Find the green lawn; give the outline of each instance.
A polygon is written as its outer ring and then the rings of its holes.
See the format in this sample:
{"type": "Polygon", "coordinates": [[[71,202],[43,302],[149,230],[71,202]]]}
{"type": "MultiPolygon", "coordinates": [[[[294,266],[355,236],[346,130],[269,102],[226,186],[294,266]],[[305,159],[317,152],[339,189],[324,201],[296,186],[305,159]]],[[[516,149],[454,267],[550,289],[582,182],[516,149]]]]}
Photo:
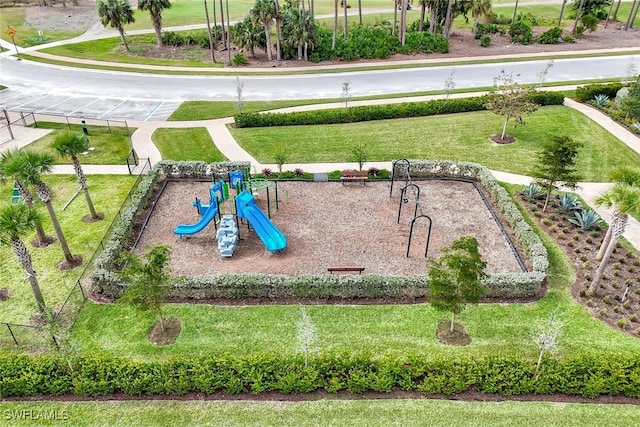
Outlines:
{"type": "Polygon", "coordinates": [[[378,425],[405,427],[410,426],[438,426],[442,427],[477,426],[498,427],[559,426],[602,427],[607,426],[636,425],[640,424],[640,412],[636,405],[619,405],[568,403],[504,401],[500,402],[467,402],[448,400],[414,399],[344,400],[328,399],[296,402],[216,401],[47,402],[0,402],[0,411],[7,422],[13,419],[14,425],[38,424],[43,426],[72,425],[79,427],[100,426],[157,427],[168,426],[296,426],[341,426],[366,427],[378,425]],[[61,419],[46,421],[14,420],[21,410],[36,417],[38,411],[46,411],[53,416],[57,415],[61,419]]]}
{"type": "MultiPolygon", "coordinates": [[[[111,127],[113,133],[109,133],[108,127],[98,126],[88,126],[90,144],[93,149],[78,157],[82,164],[117,165],[121,165],[126,164],[126,159],[131,150],[131,144],[127,135],[127,130],[123,127],[111,127]]],[[[70,130],[66,123],[43,122],[39,122],[39,128],[45,128],[54,129],[52,132],[28,145],[28,148],[36,151],[52,153],[55,157],[55,163],[62,164],[71,164],[71,158],[62,158],[53,150],[50,147],[56,136],[67,132],[82,133],[81,125],[71,125],[70,130]]],[[[129,128],[129,130],[132,134],[136,128],[129,128]]]]}
{"type": "Polygon", "coordinates": [[[25,8],[21,7],[2,7],[0,15],[0,37],[8,42],[13,43],[12,39],[4,32],[9,26],[17,31],[14,37],[16,45],[23,47],[28,47],[60,40],[64,40],[76,37],[82,34],[84,31],[44,31],[43,40],[38,34],[38,28],[30,26],[25,20],[25,8]]]}
{"type": "Polygon", "coordinates": [[[225,156],[218,150],[211,138],[206,128],[201,127],[180,129],[162,128],[156,130],[152,135],[152,139],[160,151],[163,159],[168,159],[178,161],[199,160],[207,162],[218,162],[227,160],[225,156]]]}
{"type": "MultiPolygon", "coordinates": [[[[543,240],[549,252],[550,267],[548,271],[550,291],[538,302],[523,304],[483,304],[470,309],[457,317],[474,340],[469,347],[450,347],[440,344],[435,336],[436,323],[448,317],[427,305],[314,305],[305,307],[317,330],[320,351],[337,351],[348,349],[378,353],[402,353],[408,349],[429,354],[470,354],[484,355],[497,352],[521,355],[534,358],[536,353],[530,337],[531,327],[547,320],[554,309],[560,313],[563,327],[559,350],[561,355],[579,352],[617,351],[638,353],[640,344],[638,339],[614,330],[594,318],[570,296],[569,289],[575,279],[575,271],[565,253],[544,234],[543,240]]],[[[85,352],[123,356],[145,360],[197,355],[207,353],[229,353],[245,355],[257,352],[282,353],[295,353],[297,349],[296,322],[300,316],[300,309],[297,305],[225,306],[169,304],[164,313],[182,320],[182,333],[175,344],[162,347],[152,345],[145,338],[155,320],[153,314],[137,311],[126,305],[108,305],[89,302],[77,319],[71,334],[71,347],[85,352]]],[[[519,191],[519,186],[506,186],[512,192],[519,191]]]]}
{"type": "Polygon", "coordinates": [[[525,126],[514,127],[512,122],[507,133],[516,137],[518,142],[507,145],[498,145],[491,142],[487,137],[502,130],[503,118],[488,111],[427,117],[332,125],[230,129],[239,144],[261,163],[272,163],[272,146],[274,142],[287,142],[289,150],[288,163],[345,162],[351,160],[351,148],[354,144],[365,141],[368,161],[386,161],[398,158],[439,159],[478,162],[492,169],[522,174],[530,174],[535,160],[535,154],[543,140],[559,134],[568,135],[585,144],[578,159],[578,167],[584,177],[584,181],[605,181],[610,169],[619,165],[635,166],[640,163],[640,156],[584,115],[567,107],[557,106],[542,108],[529,117],[525,126]]]}
{"type": "MultiPolygon", "coordinates": [[[[64,258],[58,242],[44,248],[34,248],[31,244],[35,233],[23,238],[33,258],[33,262],[46,303],[52,307],[59,307],[75,283],[81,271],[102,238],[134,180],[132,176],[117,176],[91,175],[87,177],[89,188],[96,211],[106,214],[105,219],[94,223],[83,223],[82,218],[88,211],[84,197],[80,194],[64,212],[62,208],[80,187],[74,175],[46,175],[44,180],[52,191],[53,206],[73,255],[80,255],[85,259],[82,266],[72,270],[61,271],[56,268],[56,264],[64,258]]],[[[29,323],[30,316],[36,312],[36,304],[22,269],[10,247],[0,245],[0,277],[2,277],[2,287],[8,288],[11,294],[8,300],[0,303],[0,321],[20,323],[29,323]]],[[[11,201],[13,181],[0,186],[0,203],[7,204],[11,201]]],[[[46,211],[43,207],[40,209],[44,219],[44,228],[47,234],[55,235],[46,211]]],[[[4,345],[8,342],[7,331],[3,329],[0,333],[0,345],[4,345]]]]}

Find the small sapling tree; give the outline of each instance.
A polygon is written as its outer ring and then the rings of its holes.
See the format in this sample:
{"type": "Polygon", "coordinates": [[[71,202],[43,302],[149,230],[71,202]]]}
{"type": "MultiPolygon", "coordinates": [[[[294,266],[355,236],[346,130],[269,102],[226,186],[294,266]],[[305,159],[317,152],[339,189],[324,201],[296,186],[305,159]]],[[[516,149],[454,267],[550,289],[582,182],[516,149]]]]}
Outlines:
{"type": "Polygon", "coordinates": [[[274,149],[274,159],[277,166],[279,172],[282,172],[282,167],[286,162],[289,154],[288,149],[286,143],[276,143],[274,149]]]}
{"type": "Polygon", "coordinates": [[[456,83],[454,79],[454,75],[456,71],[457,70],[453,70],[449,75],[445,82],[444,88],[445,94],[445,99],[447,100],[450,98],[451,92],[455,89],[456,85],[456,83]]]}
{"type": "Polygon", "coordinates": [[[537,155],[537,162],[534,166],[533,175],[535,183],[546,190],[546,197],[544,206],[542,211],[545,212],[550,198],[551,192],[558,189],[562,186],[572,189],[577,188],[577,184],[581,177],[577,169],[576,163],[580,148],[582,148],[583,144],[575,141],[571,138],[566,136],[555,136],[550,140],[543,142],[541,151],[537,155]]]}
{"type": "Polygon", "coordinates": [[[239,115],[243,112],[244,108],[244,99],[243,95],[244,91],[244,81],[240,80],[240,78],[236,76],[235,80],[236,96],[236,109],[239,115]]]}
{"type": "Polygon", "coordinates": [[[543,356],[546,353],[552,353],[558,350],[558,340],[561,334],[562,324],[557,315],[557,310],[554,310],[550,318],[548,323],[541,325],[536,325],[532,330],[532,339],[538,350],[538,357],[535,374],[537,374],[541,365],[543,356]]]}
{"type": "Polygon", "coordinates": [[[310,316],[307,313],[304,307],[301,307],[301,318],[296,323],[298,334],[297,333],[298,339],[299,351],[304,354],[305,362],[305,366],[308,366],[309,355],[318,350],[314,346],[317,340],[317,334],[315,326],[312,321],[310,316]]]}
{"type": "Polygon", "coordinates": [[[524,124],[524,116],[532,113],[538,109],[538,105],[528,100],[529,94],[533,92],[533,89],[522,87],[515,79],[513,73],[506,73],[504,68],[499,75],[494,78],[494,89],[488,94],[488,100],[483,106],[498,115],[505,116],[503,128],[499,141],[504,141],[506,134],[506,129],[511,118],[518,124],[524,124]]]}
{"type": "Polygon", "coordinates": [[[342,91],[341,98],[344,102],[345,104],[345,108],[347,108],[348,104],[352,97],[351,92],[351,81],[348,80],[342,83],[342,91]]]}
{"type": "Polygon", "coordinates": [[[446,247],[441,250],[443,254],[437,261],[431,259],[427,261],[429,268],[428,272],[429,300],[435,309],[451,313],[450,331],[454,332],[454,325],[455,315],[461,313],[465,308],[467,304],[477,304],[480,298],[484,295],[485,291],[482,281],[486,275],[485,270],[487,263],[483,261],[479,252],[477,239],[470,236],[463,236],[452,243],[451,247],[446,247]]]}
{"type": "Polygon", "coordinates": [[[352,156],[352,160],[358,163],[359,169],[361,172],[363,169],[363,165],[367,160],[368,155],[366,149],[366,145],[363,143],[357,143],[352,147],[351,152],[352,156]]]}
{"type": "Polygon", "coordinates": [[[142,311],[151,310],[157,315],[158,323],[162,333],[166,332],[165,323],[168,319],[164,317],[163,306],[172,287],[168,265],[170,260],[170,246],[157,245],[153,247],[145,254],[141,258],[132,253],[127,253],[122,259],[126,266],[120,273],[121,277],[129,286],[122,294],[119,302],[131,304],[142,311]]]}

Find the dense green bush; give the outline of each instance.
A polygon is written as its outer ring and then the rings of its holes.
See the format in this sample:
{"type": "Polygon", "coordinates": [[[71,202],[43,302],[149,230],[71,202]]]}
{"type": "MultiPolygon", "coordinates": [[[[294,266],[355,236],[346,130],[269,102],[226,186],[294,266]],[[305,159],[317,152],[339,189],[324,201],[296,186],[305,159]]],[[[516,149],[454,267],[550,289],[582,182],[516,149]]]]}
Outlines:
{"type": "Polygon", "coordinates": [[[481,40],[483,36],[490,34],[494,34],[498,33],[499,34],[504,35],[506,32],[504,28],[496,24],[491,23],[487,24],[478,23],[476,29],[474,36],[474,39],[481,40]]]}
{"type": "Polygon", "coordinates": [[[538,38],[538,42],[542,44],[558,44],[562,36],[563,30],[559,27],[554,27],[542,33],[538,38]]]}
{"type": "Polygon", "coordinates": [[[489,47],[491,43],[491,37],[487,35],[485,35],[480,38],[480,46],[483,47],[489,47]]]}
{"type": "Polygon", "coordinates": [[[513,43],[519,43],[524,45],[529,44],[533,41],[533,33],[531,24],[526,20],[518,20],[512,24],[509,28],[509,34],[513,43]]]}
{"type": "MultiPolygon", "coordinates": [[[[415,117],[476,111],[482,111],[487,100],[486,96],[473,97],[456,99],[443,99],[420,102],[393,104],[360,106],[345,108],[283,113],[242,113],[235,116],[235,123],[237,128],[256,127],[306,125],[334,124],[415,117]]],[[[564,95],[558,93],[541,91],[530,94],[530,100],[542,106],[551,105],[561,105],[564,100],[564,95]]]]}
{"type": "Polygon", "coordinates": [[[586,102],[591,101],[598,95],[605,95],[609,97],[609,99],[615,99],[617,92],[623,87],[623,83],[608,83],[604,84],[591,84],[583,86],[578,87],[575,92],[575,96],[577,101],[582,102],[586,102]]]}
{"type": "Polygon", "coordinates": [[[387,58],[392,55],[398,53],[410,54],[415,53],[429,53],[436,52],[449,53],[449,40],[438,34],[436,35],[426,32],[407,32],[405,47],[401,46],[396,36],[391,33],[391,27],[382,25],[355,26],[350,30],[347,38],[341,33],[337,34],[336,48],[332,50],[332,31],[327,28],[318,28],[316,35],[317,44],[309,52],[309,61],[316,62],[335,60],[350,61],[361,59],[370,59],[387,58]]]}
{"type": "Polygon", "coordinates": [[[640,397],[640,358],[618,353],[578,354],[562,359],[545,357],[537,375],[535,361],[516,355],[500,355],[481,357],[452,356],[438,357],[408,350],[404,355],[378,355],[359,353],[323,353],[311,356],[307,365],[302,355],[260,353],[247,356],[236,356],[225,354],[151,362],[96,355],[75,357],[66,360],[56,356],[0,355],[0,398],[17,397],[32,397],[65,394],[86,397],[105,396],[111,394],[180,396],[189,393],[224,394],[279,392],[287,394],[319,391],[360,393],[371,392],[387,393],[395,390],[418,391],[426,395],[442,394],[453,395],[466,391],[476,391],[504,396],[559,393],[584,397],[613,396],[640,397]]]}

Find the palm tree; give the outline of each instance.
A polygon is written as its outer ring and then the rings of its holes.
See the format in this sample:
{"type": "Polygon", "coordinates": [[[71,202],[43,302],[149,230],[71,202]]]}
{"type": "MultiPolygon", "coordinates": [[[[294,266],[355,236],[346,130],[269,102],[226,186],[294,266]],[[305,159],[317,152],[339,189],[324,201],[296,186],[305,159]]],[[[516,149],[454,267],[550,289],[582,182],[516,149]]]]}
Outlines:
{"type": "Polygon", "coordinates": [[[33,230],[37,225],[41,223],[41,215],[35,210],[29,208],[23,204],[3,206],[0,210],[0,244],[11,246],[29,281],[40,312],[43,313],[46,307],[32,263],[31,256],[21,237],[33,230]]]}
{"type": "Polygon", "coordinates": [[[575,35],[578,23],[582,17],[582,13],[585,2],[585,0],[581,0],[579,4],[578,8],[576,12],[576,16],[573,28],[571,33],[575,35]]]}
{"type": "MultiPolygon", "coordinates": [[[[215,44],[214,39],[211,28],[209,13],[208,9],[207,0],[204,0],[204,7],[206,19],[208,36],[209,40],[209,45],[211,53],[211,58],[213,63],[216,63],[215,54],[215,44]]],[[[212,3],[215,5],[215,2],[212,3]]]]}
{"type": "Polygon", "coordinates": [[[130,51],[126,40],[123,25],[128,24],[135,23],[135,19],[133,15],[133,10],[128,0],[98,0],[96,1],[98,15],[102,24],[106,27],[107,25],[118,30],[122,44],[124,45],[127,52],[130,51]]]}
{"type": "MultiPolygon", "coordinates": [[[[26,185],[20,180],[13,176],[7,174],[4,165],[9,161],[9,157],[15,154],[17,152],[9,150],[2,153],[0,157],[0,182],[4,183],[6,181],[11,178],[15,181],[16,186],[23,201],[29,209],[34,209],[34,202],[33,197],[27,185],[26,185]]],[[[55,237],[46,235],[41,223],[39,222],[35,224],[36,238],[33,243],[36,247],[45,247],[55,241],[55,237]]]]}
{"type": "Polygon", "coordinates": [[[64,133],[57,136],[50,146],[63,158],[70,157],[72,161],[74,169],[77,179],[81,186],[81,190],[84,194],[90,213],[90,219],[94,221],[103,219],[105,215],[96,213],[95,209],[92,202],[87,185],[86,178],[77,155],[88,150],[90,145],[89,140],[85,135],[81,134],[68,133],[64,133]]]}
{"type": "Polygon", "coordinates": [[[616,183],[612,189],[600,195],[596,200],[597,205],[609,208],[613,207],[612,222],[603,241],[596,259],[601,260],[588,289],[588,293],[595,293],[607,265],[620,237],[624,234],[629,215],[640,215],[640,171],[624,168],[620,168],[613,172],[611,177],[617,177],[616,183]]]}
{"type": "Polygon", "coordinates": [[[276,57],[277,61],[282,61],[281,46],[281,32],[280,23],[282,18],[279,7],[279,0],[274,0],[275,10],[274,8],[275,15],[274,15],[276,27],[276,57]]]}
{"type": "Polygon", "coordinates": [[[170,0],[138,0],[138,9],[140,10],[149,11],[155,31],[158,47],[163,45],[161,32],[162,28],[162,18],[161,14],[164,9],[170,9],[172,5],[171,6],[170,0]]]}
{"type": "Polygon", "coordinates": [[[58,266],[61,268],[71,268],[81,264],[81,258],[72,255],[52,205],[49,188],[42,180],[42,175],[51,171],[54,160],[53,155],[26,150],[21,150],[14,156],[12,156],[5,166],[7,172],[15,176],[23,182],[29,185],[33,185],[37,195],[45,205],[50,217],[65,258],[65,263],[58,266]]]}
{"type": "Polygon", "coordinates": [[[254,6],[250,11],[250,15],[255,24],[261,24],[264,28],[266,43],[266,51],[269,62],[272,58],[271,41],[270,34],[272,21],[275,19],[275,4],[274,0],[257,0],[254,6]]]}
{"type": "Polygon", "coordinates": [[[445,38],[449,38],[453,21],[453,10],[454,0],[448,0],[445,18],[444,30],[443,34],[445,38]]]}
{"type": "Polygon", "coordinates": [[[473,29],[473,33],[476,34],[477,25],[481,17],[485,16],[491,12],[492,8],[491,0],[472,0],[473,29]]]}
{"type": "Polygon", "coordinates": [[[255,57],[255,48],[264,45],[264,31],[254,23],[249,16],[245,16],[245,18],[235,24],[234,39],[235,44],[242,49],[248,48],[251,57],[255,57]]]}

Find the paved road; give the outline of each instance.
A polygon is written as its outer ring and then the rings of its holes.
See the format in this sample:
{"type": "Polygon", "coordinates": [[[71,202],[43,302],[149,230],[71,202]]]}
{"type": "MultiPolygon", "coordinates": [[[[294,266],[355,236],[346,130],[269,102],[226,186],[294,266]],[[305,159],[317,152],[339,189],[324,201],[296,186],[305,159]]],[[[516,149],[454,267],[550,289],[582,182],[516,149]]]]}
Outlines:
{"type": "MultiPolygon", "coordinates": [[[[139,120],[164,120],[182,102],[188,100],[236,100],[235,76],[188,76],[154,75],[63,67],[6,58],[0,58],[2,83],[11,89],[0,91],[0,105],[12,110],[31,110],[44,113],[73,114],[104,118],[139,120]]],[[[243,76],[244,87],[243,96],[245,100],[336,98],[341,96],[343,82],[351,81],[351,96],[364,96],[443,89],[446,81],[453,71],[456,88],[491,87],[493,78],[503,69],[519,75],[518,80],[524,83],[540,82],[540,73],[546,66],[547,60],[534,61],[499,64],[476,64],[422,68],[366,71],[296,76],[243,76]]],[[[626,77],[631,64],[640,69],[640,57],[626,56],[557,59],[545,78],[547,82],[561,82],[590,79],[626,77]]]]}

